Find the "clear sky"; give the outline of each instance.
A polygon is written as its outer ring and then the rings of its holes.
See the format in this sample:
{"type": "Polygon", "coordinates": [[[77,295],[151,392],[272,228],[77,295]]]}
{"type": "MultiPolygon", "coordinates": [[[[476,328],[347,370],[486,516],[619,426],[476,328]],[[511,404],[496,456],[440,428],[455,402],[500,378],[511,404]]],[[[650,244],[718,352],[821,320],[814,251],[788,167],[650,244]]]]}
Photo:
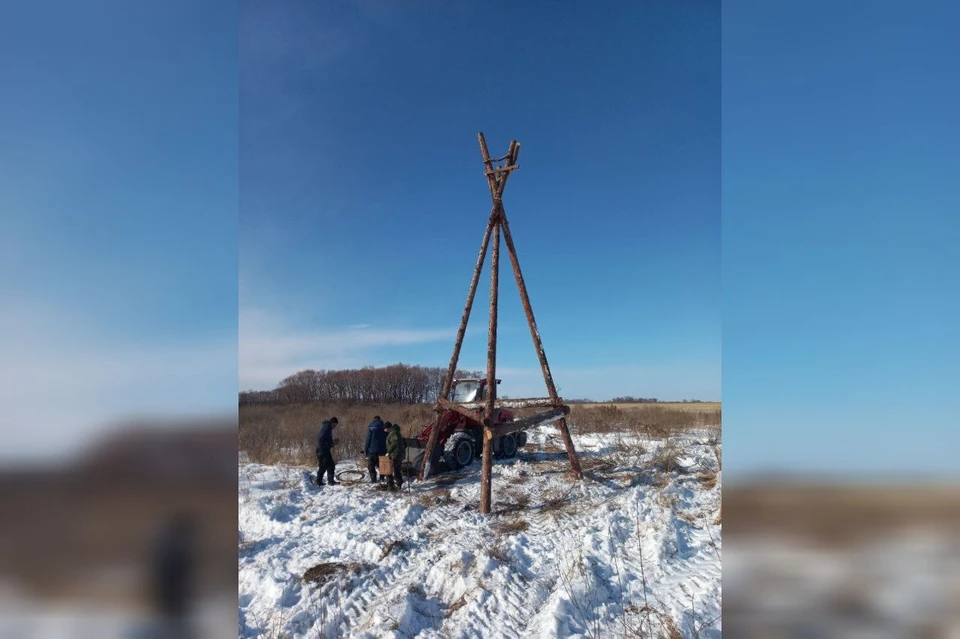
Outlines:
{"type": "Polygon", "coordinates": [[[761,471],[823,470],[888,477],[890,471],[920,475],[958,472],[960,404],[960,199],[958,181],[960,138],[960,44],[956,32],[960,11],[956,3],[818,2],[794,4],[757,2],[724,2],[723,73],[723,374],[725,469],[730,479],[761,471]]]}
{"type": "Polygon", "coordinates": [[[0,25],[0,206],[3,224],[0,234],[0,402],[1,458],[47,457],[72,452],[109,423],[130,414],[161,416],[235,410],[237,359],[237,16],[234,3],[172,1],[141,3],[96,0],[82,3],[50,1],[4,3],[0,25]]]}
{"type": "MultiPolygon", "coordinates": [[[[271,388],[287,375],[304,368],[329,369],[395,363],[447,365],[490,205],[475,134],[484,131],[493,156],[505,154],[511,137],[521,142],[520,167],[507,184],[504,202],[546,351],[562,396],[603,399],[618,395],[717,400],[720,395],[720,20],[718,3],[636,2],[606,11],[591,3],[306,2],[240,3],[240,388],[271,388]]],[[[505,395],[545,395],[542,378],[505,252],[501,272],[498,371],[505,395]]],[[[485,268],[460,363],[465,368],[484,369],[489,277],[485,268]]]]}

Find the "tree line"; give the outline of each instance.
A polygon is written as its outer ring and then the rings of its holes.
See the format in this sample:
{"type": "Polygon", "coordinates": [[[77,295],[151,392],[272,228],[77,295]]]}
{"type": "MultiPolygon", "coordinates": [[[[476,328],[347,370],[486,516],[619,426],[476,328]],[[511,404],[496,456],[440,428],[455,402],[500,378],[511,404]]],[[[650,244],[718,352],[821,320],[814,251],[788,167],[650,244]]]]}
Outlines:
{"type": "MultiPolygon", "coordinates": [[[[435,404],[447,371],[446,367],[411,366],[400,363],[384,367],[366,367],[358,369],[330,370],[302,370],[283,379],[275,389],[262,391],[247,390],[239,393],[239,405],[271,404],[280,405],[315,402],[371,404],[435,404]]],[[[658,403],[659,399],[628,396],[621,396],[609,400],[567,399],[567,403],[658,403]]],[[[485,378],[486,372],[457,370],[455,378],[485,378]]],[[[701,400],[693,399],[682,403],[701,403],[701,400]]]]}
{"type": "MultiPolygon", "coordinates": [[[[408,404],[435,403],[442,387],[447,367],[434,367],[412,366],[401,363],[384,367],[366,367],[358,369],[332,370],[302,370],[283,379],[273,391],[242,391],[239,396],[239,405],[268,404],[290,404],[314,402],[374,404],[388,404],[399,403],[408,404]]],[[[456,378],[481,378],[485,376],[484,372],[457,370],[455,374],[456,378]]]]}

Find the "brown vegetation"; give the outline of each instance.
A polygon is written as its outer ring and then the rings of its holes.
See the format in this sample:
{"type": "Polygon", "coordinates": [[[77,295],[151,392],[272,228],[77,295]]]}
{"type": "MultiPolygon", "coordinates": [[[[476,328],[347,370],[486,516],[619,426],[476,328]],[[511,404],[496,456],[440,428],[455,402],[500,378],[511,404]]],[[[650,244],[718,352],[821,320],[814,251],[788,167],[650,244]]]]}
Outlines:
{"type": "Polygon", "coordinates": [[[309,403],[288,405],[255,405],[241,406],[239,410],[239,449],[246,452],[251,462],[270,464],[281,462],[311,465],[316,463],[315,451],[317,435],[322,422],[335,415],[338,419],[338,425],[334,432],[334,455],[336,459],[349,459],[361,457],[367,426],[377,414],[384,420],[399,424],[405,437],[415,436],[435,415],[429,405],[363,405],[309,403]]]}
{"type": "Polygon", "coordinates": [[[334,562],[332,563],[321,563],[307,570],[301,578],[303,582],[321,585],[325,583],[334,577],[339,574],[351,573],[358,574],[368,568],[365,564],[359,563],[342,563],[334,562]]]}
{"type": "Polygon", "coordinates": [[[668,440],[655,452],[652,458],[653,465],[666,473],[670,473],[680,469],[680,465],[679,461],[683,452],[679,443],[675,440],[668,440]]]}
{"type": "Polygon", "coordinates": [[[917,527],[927,527],[953,531],[960,536],[960,490],[956,486],[912,485],[906,482],[883,485],[856,485],[840,486],[833,484],[796,483],[771,481],[749,485],[736,485],[724,488],[723,501],[731,517],[725,525],[724,533],[739,536],[755,534],[773,534],[785,537],[792,536],[829,545],[857,544],[867,539],[917,527]]]}
{"type": "Polygon", "coordinates": [[[521,519],[513,519],[499,522],[496,529],[502,534],[505,534],[521,532],[528,530],[529,526],[528,521],[521,519]]]}
{"type": "MultiPolygon", "coordinates": [[[[280,462],[311,465],[316,464],[315,449],[317,433],[323,420],[336,416],[339,423],[334,435],[336,442],[334,453],[336,459],[360,458],[368,424],[376,414],[384,420],[400,424],[404,437],[415,437],[435,416],[432,404],[360,404],[349,402],[310,402],[297,404],[250,404],[239,406],[239,449],[247,454],[251,462],[271,464],[280,462]]],[[[646,437],[661,439],[696,428],[719,428],[721,417],[719,404],[634,404],[624,407],[609,405],[573,405],[568,420],[574,432],[579,434],[618,432],[640,434],[646,437]],[[700,411],[689,410],[687,406],[707,407],[700,411]]],[[[630,453],[644,454],[642,444],[630,442],[630,453]]],[[[519,417],[538,412],[542,408],[530,408],[517,411],[519,417]]],[[[545,446],[544,451],[562,452],[559,442],[545,446]]]]}
{"type": "Polygon", "coordinates": [[[4,514],[0,531],[0,574],[29,595],[52,599],[146,605],[150,558],[159,534],[175,517],[187,516],[198,527],[198,589],[208,591],[235,588],[237,550],[232,543],[237,518],[236,443],[235,424],[223,424],[118,428],[116,433],[92,449],[87,455],[66,466],[0,472],[0,511],[4,514]]]}
{"type": "MultiPolygon", "coordinates": [[[[408,366],[401,363],[385,367],[339,370],[303,370],[289,376],[280,382],[276,389],[268,391],[246,391],[239,394],[240,405],[281,405],[311,402],[376,404],[398,403],[415,404],[435,402],[447,372],[447,367],[408,366]]],[[[476,378],[485,376],[482,372],[457,370],[455,376],[461,378],[476,378]]]]}
{"type": "Polygon", "coordinates": [[[697,428],[720,428],[722,415],[720,404],[697,403],[685,404],[647,404],[640,403],[627,405],[599,404],[572,404],[568,421],[573,424],[580,433],[635,432],[651,437],[660,438],[697,428]],[[699,407],[695,411],[691,406],[699,407]]]}
{"type": "Polygon", "coordinates": [[[590,402],[568,401],[568,405],[589,409],[605,407],[614,407],[624,410],[643,408],[661,408],[673,411],[713,413],[721,410],[721,402],[702,402],[698,401],[682,402],[626,402],[613,400],[609,402],[590,402]]]}

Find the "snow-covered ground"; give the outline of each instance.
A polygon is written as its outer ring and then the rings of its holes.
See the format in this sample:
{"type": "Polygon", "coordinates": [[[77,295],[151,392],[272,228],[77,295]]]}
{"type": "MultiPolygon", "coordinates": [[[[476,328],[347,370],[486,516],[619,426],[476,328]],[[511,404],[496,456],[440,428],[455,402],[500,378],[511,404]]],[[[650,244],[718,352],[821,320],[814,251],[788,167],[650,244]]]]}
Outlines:
{"type": "Polygon", "coordinates": [[[230,610],[232,603],[225,595],[197,602],[198,609],[186,632],[178,628],[170,628],[146,612],[106,603],[99,606],[38,601],[20,596],[13,588],[0,584],[0,639],[183,639],[190,637],[197,639],[211,639],[228,636],[232,627],[230,610]]]}
{"type": "MultiPolygon", "coordinates": [[[[530,442],[516,460],[494,460],[493,515],[478,513],[480,462],[453,474],[438,475],[425,482],[408,482],[401,493],[381,492],[368,483],[319,487],[311,483],[312,468],[240,463],[239,476],[239,636],[244,637],[540,637],[649,636],[720,637],[721,551],[719,445],[714,432],[695,433],[672,438],[681,467],[665,473],[654,460],[664,442],[635,440],[620,434],[574,437],[586,477],[583,482],[572,482],[556,428],[546,426],[531,433],[530,442]]],[[[337,472],[354,467],[353,461],[338,462],[337,472]]]]}
{"type": "Polygon", "coordinates": [[[778,535],[742,535],[728,541],[725,571],[728,604],[727,629],[736,636],[883,637],[919,636],[960,638],[960,544],[955,531],[919,528],[840,548],[831,548],[778,535]]]}

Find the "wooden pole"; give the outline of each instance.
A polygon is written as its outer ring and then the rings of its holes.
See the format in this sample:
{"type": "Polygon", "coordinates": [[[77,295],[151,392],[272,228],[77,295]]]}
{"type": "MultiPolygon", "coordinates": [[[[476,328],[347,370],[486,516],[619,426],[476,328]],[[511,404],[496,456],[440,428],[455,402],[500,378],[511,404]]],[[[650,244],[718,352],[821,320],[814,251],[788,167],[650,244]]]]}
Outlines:
{"type": "MultiPolygon", "coordinates": [[[[539,358],[544,378],[550,398],[560,405],[561,401],[554,384],[531,305],[516,253],[508,222],[501,202],[499,214],[498,227],[502,229],[523,306],[528,322],[533,342],[539,358]]],[[[565,417],[558,420],[559,427],[573,473],[576,478],[583,479],[582,471],[566,421],[565,417]]]]}
{"type": "Polygon", "coordinates": [[[492,482],[493,432],[494,415],[496,396],[496,353],[497,331],[498,295],[498,283],[500,236],[499,216],[498,221],[494,228],[491,269],[491,289],[488,339],[486,397],[486,415],[483,428],[483,446],[480,512],[485,514],[491,511],[492,482]]]}
{"type": "MultiPolygon", "coordinates": [[[[490,236],[502,208],[500,201],[509,173],[509,171],[499,176],[488,175],[488,185],[493,200],[493,204],[472,279],[448,370],[441,387],[439,399],[446,399],[449,392],[456,369],[480,274],[485,258],[490,236]]],[[[423,480],[430,476],[440,421],[444,411],[438,402],[435,408],[436,414],[435,426],[429,435],[419,478],[423,480]]],[[[485,166],[488,171],[492,167],[484,136],[480,131],[478,138],[485,166]]],[[[511,144],[511,150],[520,145],[515,142],[511,144]]]]}
{"type": "Polygon", "coordinates": [[[424,480],[429,476],[432,469],[432,459],[438,436],[440,421],[444,410],[439,406],[439,400],[447,398],[455,374],[461,348],[472,307],[480,275],[485,258],[491,234],[498,218],[498,209],[494,206],[489,217],[471,281],[461,321],[456,338],[453,352],[446,375],[442,384],[436,408],[436,420],[429,436],[423,462],[420,471],[420,479],[424,480]]]}

